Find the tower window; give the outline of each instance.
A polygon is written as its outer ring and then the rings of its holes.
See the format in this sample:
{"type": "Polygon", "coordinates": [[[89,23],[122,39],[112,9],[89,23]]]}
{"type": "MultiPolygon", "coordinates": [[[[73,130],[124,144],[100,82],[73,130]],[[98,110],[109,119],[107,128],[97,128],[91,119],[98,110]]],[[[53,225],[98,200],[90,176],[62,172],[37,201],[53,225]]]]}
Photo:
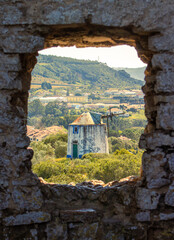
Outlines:
{"type": "Polygon", "coordinates": [[[78,134],[78,126],[74,126],[73,128],[73,132],[74,134],[78,134]]]}

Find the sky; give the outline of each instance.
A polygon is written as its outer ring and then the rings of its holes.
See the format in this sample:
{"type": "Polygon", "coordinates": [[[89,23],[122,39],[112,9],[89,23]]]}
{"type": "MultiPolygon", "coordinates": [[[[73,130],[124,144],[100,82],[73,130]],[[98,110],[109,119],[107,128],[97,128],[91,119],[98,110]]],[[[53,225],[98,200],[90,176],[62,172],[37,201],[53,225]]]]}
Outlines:
{"type": "Polygon", "coordinates": [[[124,46],[119,46],[107,48],[97,48],[91,47],[85,48],[67,47],[55,47],[46,49],[39,52],[40,54],[57,56],[68,57],[79,59],[90,60],[96,60],[103,63],[106,63],[108,66],[117,68],[121,67],[128,68],[136,68],[146,66],[138,57],[137,52],[134,47],[126,46],[128,45],[122,45],[124,46]]]}

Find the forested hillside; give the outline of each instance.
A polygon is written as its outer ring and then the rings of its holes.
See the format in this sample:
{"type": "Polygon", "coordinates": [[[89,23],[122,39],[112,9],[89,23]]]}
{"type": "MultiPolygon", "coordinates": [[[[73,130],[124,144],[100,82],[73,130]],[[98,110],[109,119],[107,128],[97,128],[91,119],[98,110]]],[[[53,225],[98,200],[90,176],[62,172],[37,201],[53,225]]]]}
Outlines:
{"type": "Polygon", "coordinates": [[[96,86],[104,89],[108,88],[131,89],[136,88],[140,89],[143,84],[143,82],[130,77],[128,73],[123,70],[118,70],[113,69],[102,63],[95,61],[77,60],[72,58],[58,57],[53,56],[39,55],[38,58],[38,62],[34,69],[32,73],[33,81],[39,83],[44,80],[53,84],[58,84],[62,83],[84,85],[88,86],[90,88],[95,88],[96,86]]]}
{"type": "Polygon", "coordinates": [[[146,68],[147,67],[141,67],[139,68],[116,68],[116,70],[123,70],[127,72],[129,74],[130,74],[131,77],[136,79],[144,81],[144,76],[145,78],[144,72],[146,68]]]}

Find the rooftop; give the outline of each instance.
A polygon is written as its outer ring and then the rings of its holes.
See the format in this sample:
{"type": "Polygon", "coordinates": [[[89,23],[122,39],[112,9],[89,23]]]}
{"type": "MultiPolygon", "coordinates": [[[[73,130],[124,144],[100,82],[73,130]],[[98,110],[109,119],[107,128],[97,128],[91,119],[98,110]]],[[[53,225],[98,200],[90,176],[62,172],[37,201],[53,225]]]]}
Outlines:
{"type": "Polygon", "coordinates": [[[90,112],[86,112],[88,113],[84,113],[81,115],[72,123],[69,125],[93,125],[102,124],[101,119],[101,115],[100,113],[90,112]]]}

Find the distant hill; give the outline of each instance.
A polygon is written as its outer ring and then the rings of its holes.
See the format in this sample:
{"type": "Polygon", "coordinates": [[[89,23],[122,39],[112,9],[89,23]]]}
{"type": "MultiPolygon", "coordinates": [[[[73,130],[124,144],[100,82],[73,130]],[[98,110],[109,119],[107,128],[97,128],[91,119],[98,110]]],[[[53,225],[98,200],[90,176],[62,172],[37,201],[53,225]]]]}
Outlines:
{"type": "Polygon", "coordinates": [[[45,81],[56,84],[66,84],[85,85],[90,88],[93,89],[97,87],[104,89],[108,88],[131,89],[140,88],[143,84],[141,80],[138,80],[130,76],[126,71],[122,70],[117,70],[109,67],[105,64],[95,61],[77,60],[72,58],[60,57],[53,56],[39,55],[37,64],[34,69],[32,73],[33,78],[33,82],[38,83],[45,81]]]}
{"type": "Polygon", "coordinates": [[[130,74],[131,77],[139,80],[144,81],[144,76],[145,78],[144,72],[146,68],[147,67],[142,67],[140,68],[114,68],[117,70],[123,70],[127,72],[129,74],[130,74]]]}

